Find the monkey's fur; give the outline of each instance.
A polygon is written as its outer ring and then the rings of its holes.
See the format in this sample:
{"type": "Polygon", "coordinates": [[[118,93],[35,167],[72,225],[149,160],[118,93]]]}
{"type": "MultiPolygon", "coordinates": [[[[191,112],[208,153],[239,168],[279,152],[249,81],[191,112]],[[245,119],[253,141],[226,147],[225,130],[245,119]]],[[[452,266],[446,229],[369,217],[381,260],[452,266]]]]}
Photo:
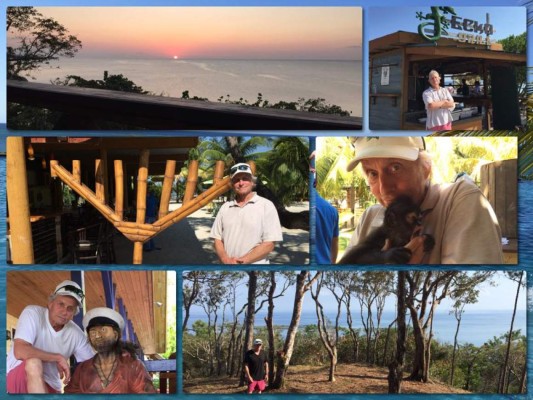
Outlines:
{"type": "MultiPolygon", "coordinates": [[[[412,238],[416,228],[420,225],[421,215],[419,207],[407,196],[401,196],[396,199],[386,208],[383,225],[370,233],[367,238],[346,252],[338,264],[404,264],[408,262],[412,254],[411,250],[404,247],[412,238]],[[389,248],[386,250],[382,250],[385,245],[387,239],[389,239],[389,248]]],[[[435,242],[433,236],[425,234],[424,251],[427,252],[433,249],[435,242]]]]}

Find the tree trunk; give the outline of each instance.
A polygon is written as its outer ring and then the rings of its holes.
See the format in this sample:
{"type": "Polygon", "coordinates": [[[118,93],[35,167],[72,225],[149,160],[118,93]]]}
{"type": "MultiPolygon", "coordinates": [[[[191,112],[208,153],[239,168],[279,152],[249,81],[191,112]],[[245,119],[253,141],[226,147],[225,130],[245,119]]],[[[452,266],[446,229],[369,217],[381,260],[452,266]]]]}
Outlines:
{"type": "Polygon", "coordinates": [[[337,351],[338,327],[338,319],[339,319],[342,301],[337,298],[338,303],[336,319],[335,333],[336,333],[334,342],[328,333],[325,318],[323,307],[318,299],[323,283],[323,274],[322,279],[318,279],[317,284],[316,293],[314,293],[311,287],[310,293],[315,303],[315,307],[317,318],[317,325],[321,341],[328,354],[330,361],[330,367],[328,381],[331,382],[335,382],[335,369],[337,362],[337,351]]]}
{"type": "Polygon", "coordinates": [[[306,271],[302,271],[297,275],[296,284],[295,297],[292,316],[287,333],[283,349],[278,355],[277,368],[272,388],[277,389],[284,387],[284,382],[287,371],[294,348],[295,339],[301,316],[302,305],[305,293],[313,282],[317,279],[317,274],[307,285],[305,282],[310,273],[306,271]]]}
{"type": "Polygon", "coordinates": [[[359,340],[358,333],[353,327],[353,320],[351,314],[351,300],[350,294],[348,294],[345,302],[347,311],[346,314],[347,322],[352,340],[353,340],[353,350],[354,362],[358,362],[359,348],[359,340]]]}
{"type": "Polygon", "coordinates": [[[191,280],[192,284],[191,291],[187,294],[183,290],[183,302],[184,316],[182,326],[182,331],[185,331],[190,317],[190,309],[192,305],[198,296],[200,289],[200,275],[199,277],[200,272],[196,271],[192,271],[187,274],[186,277],[187,280],[191,280]]]}
{"type": "MultiPolygon", "coordinates": [[[[390,332],[392,327],[397,321],[397,319],[395,319],[388,325],[387,332],[385,340],[383,355],[381,365],[383,365],[383,366],[387,365],[387,355],[389,342],[390,336],[390,332]]],[[[404,323],[405,321],[405,316],[404,318],[404,323]]]]}
{"type": "MultiPolygon", "coordinates": [[[[249,280],[248,281],[248,299],[246,316],[245,321],[245,336],[242,355],[242,360],[244,360],[245,355],[247,351],[253,347],[254,324],[255,320],[255,305],[256,301],[257,279],[258,271],[248,271],[249,280]]],[[[243,386],[245,383],[244,371],[242,370],[240,375],[239,386],[243,386]]]]}
{"type": "Polygon", "coordinates": [[[333,349],[333,353],[329,356],[330,360],[329,376],[328,379],[331,382],[336,382],[335,373],[337,362],[337,351],[336,347],[334,348],[333,349]]]}
{"type": "Polygon", "coordinates": [[[454,346],[452,356],[451,374],[450,377],[450,386],[453,386],[454,383],[455,365],[456,354],[458,342],[458,335],[462,318],[462,309],[458,311],[456,310],[457,325],[455,334],[454,339],[454,346]]]}
{"type": "Polygon", "coordinates": [[[415,354],[414,354],[412,371],[408,379],[421,382],[427,382],[427,377],[425,376],[426,366],[426,358],[427,350],[426,348],[427,344],[424,331],[419,322],[416,315],[416,310],[414,314],[411,312],[415,345],[415,354]]]}
{"type": "Polygon", "coordinates": [[[273,382],[274,378],[274,372],[275,350],[275,342],[273,322],[274,302],[274,296],[276,285],[275,272],[270,270],[270,286],[268,296],[268,313],[265,321],[268,331],[268,337],[269,349],[268,353],[269,375],[269,382],[273,382]]]}
{"type": "Polygon", "coordinates": [[[388,393],[401,393],[401,386],[403,378],[403,367],[406,348],[405,346],[406,338],[406,331],[405,314],[406,310],[405,305],[406,292],[405,283],[405,272],[399,270],[398,274],[397,291],[397,330],[396,353],[395,359],[389,364],[388,387],[388,393]]]}
{"type": "Polygon", "coordinates": [[[507,371],[509,362],[510,350],[512,341],[513,331],[514,322],[516,314],[517,304],[519,297],[520,290],[522,279],[523,279],[524,271],[521,271],[518,284],[516,293],[514,306],[511,323],[508,335],[507,341],[507,345],[504,363],[503,368],[504,373],[499,387],[498,393],[504,393],[504,389],[506,386],[506,375],[505,371],[507,371]]]}

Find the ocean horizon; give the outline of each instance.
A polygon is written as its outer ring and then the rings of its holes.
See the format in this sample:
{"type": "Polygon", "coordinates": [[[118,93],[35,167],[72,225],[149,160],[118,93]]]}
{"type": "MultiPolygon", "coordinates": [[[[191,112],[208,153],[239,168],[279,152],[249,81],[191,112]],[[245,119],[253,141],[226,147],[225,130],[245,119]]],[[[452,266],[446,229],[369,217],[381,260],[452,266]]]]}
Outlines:
{"type": "Polygon", "coordinates": [[[31,81],[48,84],[58,78],[63,79],[68,75],[76,75],[88,80],[103,79],[105,70],[111,75],[122,75],[153,94],[180,98],[184,91],[189,91],[189,96],[207,98],[215,103],[219,98],[237,101],[242,98],[252,104],[256,101],[259,93],[271,104],[280,101],[293,102],[301,98],[310,99],[323,98],[327,104],[340,106],[344,110],[350,111],[352,116],[362,117],[362,60],[266,60],[139,58],[124,58],[116,59],[78,56],[73,58],[61,58],[50,65],[32,73],[31,81]]]}
{"type": "MultiPolygon", "coordinates": [[[[513,310],[482,310],[470,311],[466,309],[463,315],[457,341],[462,344],[469,343],[479,346],[492,339],[507,333],[509,329],[513,310]]],[[[454,316],[449,314],[449,309],[437,309],[433,327],[434,338],[442,343],[453,343],[457,323],[454,316]]],[[[526,335],[527,311],[523,309],[516,312],[513,331],[520,329],[522,335],[526,335]]],[[[274,325],[286,330],[290,322],[292,312],[274,312],[274,325]]],[[[299,330],[308,325],[316,325],[316,315],[314,311],[303,311],[301,317],[299,330]]],[[[396,317],[395,311],[387,310],[383,314],[380,327],[385,329],[396,317]]],[[[189,329],[196,320],[207,321],[206,314],[191,312],[188,324],[189,329]]],[[[255,327],[266,327],[264,319],[266,313],[260,312],[255,319],[255,327]]],[[[355,328],[362,328],[360,317],[353,312],[353,324],[355,328]]],[[[345,312],[341,314],[340,327],[347,328],[345,312]]],[[[335,313],[327,313],[326,317],[334,324],[335,313]]],[[[409,315],[405,320],[411,327],[409,315]]],[[[230,321],[230,316],[226,315],[226,322],[230,321]]]]}

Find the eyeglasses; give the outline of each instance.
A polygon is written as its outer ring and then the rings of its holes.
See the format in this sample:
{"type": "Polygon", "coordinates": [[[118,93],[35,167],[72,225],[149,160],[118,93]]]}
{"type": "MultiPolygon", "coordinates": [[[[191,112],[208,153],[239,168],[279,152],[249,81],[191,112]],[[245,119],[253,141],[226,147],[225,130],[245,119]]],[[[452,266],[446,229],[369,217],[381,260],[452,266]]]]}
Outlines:
{"type": "Polygon", "coordinates": [[[66,285],[57,289],[54,294],[56,294],[60,291],[63,290],[71,292],[79,296],[81,300],[83,300],[85,296],[82,290],[72,285],[66,285]]]}
{"type": "Polygon", "coordinates": [[[246,165],[236,165],[230,168],[230,173],[233,174],[238,171],[244,171],[251,172],[250,166],[246,165]]]}

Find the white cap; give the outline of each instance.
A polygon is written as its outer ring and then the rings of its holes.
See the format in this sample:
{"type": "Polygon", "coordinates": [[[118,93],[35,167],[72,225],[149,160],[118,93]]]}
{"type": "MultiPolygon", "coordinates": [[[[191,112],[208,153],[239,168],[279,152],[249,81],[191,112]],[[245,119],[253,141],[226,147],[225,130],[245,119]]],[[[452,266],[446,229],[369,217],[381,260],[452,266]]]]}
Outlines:
{"type": "Polygon", "coordinates": [[[352,171],[362,159],[373,158],[396,158],[411,161],[417,160],[419,155],[419,150],[425,150],[425,143],[423,137],[419,136],[415,137],[402,136],[404,137],[361,137],[356,139],[355,144],[355,157],[347,164],[347,171],[352,171]]]}
{"type": "Polygon", "coordinates": [[[75,298],[78,303],[79,307],[83,307],[82,303],[85,296],[80,286],[76,282],[68,280],[66,280],[57,285],[54,291],[54,295],[69,296],[75,298]]]}
{"type": "Polygon", "coordinates": [[[255,347],[255,345],[262,345],[263,343],[261,339],[255,339],[253,343],[255,347]]]}
{"type": "Polygon", "coordinates": [[[231,174],[230,178],[233,179],[234,176],[240,173],[245,173],[251,175],[249,176],[253,176],[253,174],[251,168],[248,164],[244,163],[238,163],[236,164],[230,168],[230,174],[231,174]]]}
{"type": "Polygon", "coordinates": [[[113,326],[117,326],[121,332],[124,328],[124,320],[122,316],[117,312],[110,308],[104,307],[98,307],[90,310],[86,313],[83,319],[82,323],[85,330],[93,326],[108,325],[113,326]]]}

